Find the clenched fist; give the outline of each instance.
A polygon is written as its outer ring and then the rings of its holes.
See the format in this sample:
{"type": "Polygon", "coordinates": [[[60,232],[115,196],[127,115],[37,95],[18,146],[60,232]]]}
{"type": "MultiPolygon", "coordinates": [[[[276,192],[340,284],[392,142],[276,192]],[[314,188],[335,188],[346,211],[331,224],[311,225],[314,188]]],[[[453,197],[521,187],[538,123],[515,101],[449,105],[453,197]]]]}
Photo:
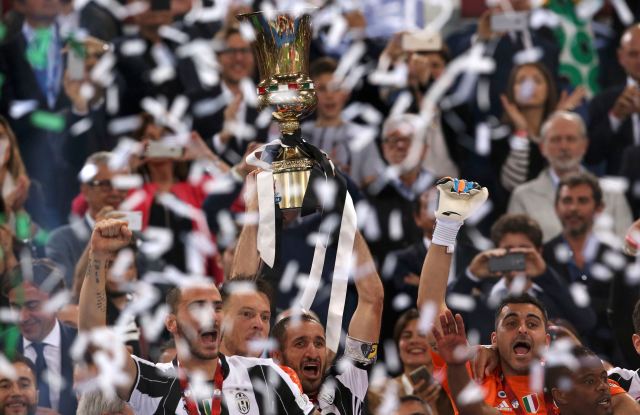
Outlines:
{"type": "Polygon", "coordinates": [[[90,244],[91,254],[95,259],[110,258],[114,257],[119,250],[127,246],[131,242],[132,233],[128,228],[126,221],[115,219],[104,219],[96,223],[92,234],[90,244]]]}

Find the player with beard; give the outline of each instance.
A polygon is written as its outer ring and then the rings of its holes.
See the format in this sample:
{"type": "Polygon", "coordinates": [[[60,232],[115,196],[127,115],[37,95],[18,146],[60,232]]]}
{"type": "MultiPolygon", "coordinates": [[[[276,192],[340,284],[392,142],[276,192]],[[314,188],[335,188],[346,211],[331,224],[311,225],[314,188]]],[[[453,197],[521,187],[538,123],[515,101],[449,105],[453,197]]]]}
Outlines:
{"type": "MultiPolygon", "coordinates": [[[[492,334],[492,353],[497,353],[498,367],[478,381],[484,393],[484,400],[474,399],[471,393],[462,393],[471,384],[470,377],[482,378],[486,371],[472,370],[467,362],[471,355],[461,315],[453,316],[446,306],[445,297],[452,252],[454,248],[458,229],[462,224],[487,198],[488,192],[476,183],[469,183],[457,179],[445,178],[438,182],[439,195],[434,236],[423,267],[419,286],[418,305],[421,310],[433,306],[441,318],[435,319],[433,332],[438,353],[432,355],[435,369],[441,371],[442,383],[460,412],[464,414],[514,414],[519,415],[527,413],[552,414],[556,413],[551,400],[531,388],[529,375],[532,365],[539,363],[539,357],[546,349],[550,340],[546,328],[547,318],[546,311],[540,302],[527,294],[505,298],[496,310],[495,330],[492,334]]],[[[640,406],[616,384],[612,389],[612,405],[615,413],[640,413],[640,406]]]]}
{"type": "Polygon", "coordinates": [[[607,372],[601,360],[591,351],[583,346],[576,346],[568,352],[567,359],[552,365],[548,363],[545,368],[545,382],[546,390],[551,395],[561,415],[580,415],[584,414],[605,415],[613,415],[613,409],[611,403],[611,396],[607,372]]]}
{"type": "MultiPolygon", "coordinates": [[[[154,364],[127,353],[123,346],[119,349],[112,344],[108,345],[116,363],[124,354],[123,378],[114,382],[117,395],[129,403],[135,413],[144,415],[159,414],[250,414],[272,413],[309,414],[314,412],[313,406],[286,374],[269,359],[248,358],[237,356],[226,357],[220,353],[220,325],[223,316],[222,299],[219,291],[210,280],[191,279],[179,287],[173,288],[166,297],[170,312],[165,321],[166,327],[175,339],[178,357],[170,363],[154,364]]],[[[113,219],[108,219],[96,223],[90,242],[91,255],[86,277],[81,291],[79,327],[80,331],[86,333],[92,329],[105,327],[106,322],[106,302],[105,285],[107,272],[118,251],[129,244],[132,235],[125,222],[113,219]]]]}
{"type": "Polygon", "coordinates": [[[354,248],[356,259],[356,265],[354,278],[358,297],[357,307],[350,322],[345,343],[345,350],[340,363],[327,370],[334,357],[326,345],[325,330],[322,324],[313,314],[306,312],[299,314],[292,312],[275,323],[271,335],[277,340],[279,349],[273,352],[274,359],[292,368],[300,379],[304,391],[318,407],[323,414],[336,414],[345,415],[367,413],[364,401],[368,386],[368,373],[374,362],[377,354],[377,344],[380,331],[384,293],[382,283],[378,275],[371,255],[362,235],[358,232],[355,239],[354,248]]]}
{"type": "Polygon", "coordinates": [[[35,415],[37,410],[37,401],[38,395],[36,377],[36,370],[34,364],[28,359],[22,356],[15,356],[12,360],[11,365],[15,371],[14,376],[9,376],[5,370],[0,371],[0,415],[35,415]]]}

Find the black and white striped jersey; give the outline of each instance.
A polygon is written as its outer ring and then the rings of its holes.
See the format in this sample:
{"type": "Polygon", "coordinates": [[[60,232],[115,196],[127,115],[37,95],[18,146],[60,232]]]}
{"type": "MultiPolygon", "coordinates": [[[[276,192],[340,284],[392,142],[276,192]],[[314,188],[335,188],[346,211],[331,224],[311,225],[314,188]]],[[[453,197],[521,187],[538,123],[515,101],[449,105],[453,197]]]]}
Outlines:
{"type": "Polygon", "coordinates": [[[621,387],[627,391],[627,393],[637,401],[640,401],[640,378],[639,369],[635,371],[617,367],[608,371],[608,377],[613,380],[617,382],[621,387]]]}
{"type": "MultiPolygon", "coordinates": [[[[308,415],[314,411],[314,406],[284,371],[270,359],[251,358],[238,356],[227,357],[220,355],[223,377],[221,415],[263,415],[267,414],[280,415],[308,415]]],[[[153,363],[133,356],[137,367],[137,380],[128,402],[136,414],[145,415],[187,415],[186,405],[181,392],[175,361],[170,363],[153,363]]],[[[210,414],[211,400],[197,402],[200,414],[210,414]]]]}
{"type": "Polygon", "coordinates": [[[366,365],[343,357],[336,366],[332,368],[331,373],[324,381],[318,396],[318,405],[322,415],[363,415],[368,413],[365,402],[368,385],[369,370],[372,365],[366,365]]]}

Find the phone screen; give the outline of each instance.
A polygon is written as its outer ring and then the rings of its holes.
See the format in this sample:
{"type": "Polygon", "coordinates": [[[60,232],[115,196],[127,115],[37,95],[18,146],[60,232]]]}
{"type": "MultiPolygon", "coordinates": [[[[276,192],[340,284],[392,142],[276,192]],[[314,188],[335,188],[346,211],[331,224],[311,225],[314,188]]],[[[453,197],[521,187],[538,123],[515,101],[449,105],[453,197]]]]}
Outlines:
{"type": "Polygon", "coordinates": [[[489,258],[488,267],[490,272],[500,272],[521,271],[525,271],[525,255],[522,253],[510,253],[500,257],[495,257],[489,258]]]}

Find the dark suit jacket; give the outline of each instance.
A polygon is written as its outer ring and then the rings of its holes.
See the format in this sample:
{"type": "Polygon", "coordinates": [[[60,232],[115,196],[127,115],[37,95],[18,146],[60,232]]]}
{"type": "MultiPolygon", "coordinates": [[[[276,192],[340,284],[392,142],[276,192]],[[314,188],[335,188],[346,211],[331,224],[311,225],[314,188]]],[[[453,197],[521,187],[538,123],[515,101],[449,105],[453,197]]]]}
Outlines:
{"type": "MultiPolygon", "coordinates": [[[[73,362],[70,355],[71,347],[76,338],[77,332],[74,328],[65,325],[60,322],[61,334],[61,343],[60,347],[61,353],[61,375],[65,382],[64,389],[60,392],[59,407],[59,413],[62,415],[76,415],[77,401],[75,393],[73,390],[73,362]]],[[[24,353],[23,344],[23,337],[20,336],[18,347],[20,353],[24,353]]]]}
{"type": "Polygon", "coordinates": [[[91,235],[92,230],[85,217],[80,222],[62,226],[51,233],[49,238],[45,247],[45,252],[46,256],[60,266],[63,270],[67,287],[73,287],[73,278],[76,265],[86,247],[91,235]],[[83,239],[78,236],[84,234],[85,238],[83,239]]]}
{"type": "Polygon", "coordinates": [[[632,118],[630,117],[623,121],[616,133],[612,131],[609,119],[609,113],[618,97],[626,87],[623,85],[609,88],[594,97],[589,106],[589,118],[588,133],[590,141],[588,150],[585,159],[588,164],[594,164],[605,163],[605,173],[612,175],[619,175],[625,149],[633,145],[633,135],[632,118]]]}
{"type": "Polygon", "coordinates": [[[628,188],[626,194],[633,216],[633,218],[640,218],[640,192],[637,190],[640,189],[640,163],[637,162],[640,160],[640,147],[634,146],[626,149],[622,157],[622,162],[620,171],[620,175],[628,180],[628,188]]]}
{"type": "MultiPolygon", "coordinates": [[[[634,332],[631,316],[633,311],[633,305],[638,297],[638,285],[628,286],[626,282],[626,267],[629,263],[629,258],[624,257],[622,253],[603,243],[599,242],[592,264],[587,265],[580,282],[584,284],[590,297],[590,306],[596,314],[596,325],[590,334],[583,336],[586,343],[596,352],[603,355],[615,365],[623,367],[640,367],[640,359],[631,342],[631,336],[634,332]],[[626,261],[620,269],[613,266],[613,262],[607,259],[611,255],[620,255],[626,261]],[[610,279],[594,277],[601,274],[594,267],[599,267],[601,272],[609,274],[610,279]]],[[[571,278],[570,268],[567,262],[561,262],[556,255],[559,246],[567,244],[561,234],[544,244],[543,256],[548,265],[557,271],[567,284],[575,282],[571,278]]]]}
{"type": "MultiPolygon", "coordinates": [[[[252,138],[246,138],[242,140],[237,140],[236,137],[232,137],[223,153],[219,155],[224,161],[232,165],[238,163],[241,159],[251,141],[265,142],[267,140],[268,126],[263,128],[258,128],[255,123],[259,113],[256,107],[246,105],[246,113],[244,123],[257,129],[252,138]]],[[[193,113],[193,127],[202,137],[214,152],[218,153],[213,144],[213,139],[214,135],[220,133],[223,128],[225,106],[211,114],[200,116],[196,113],[193,113]]],[[[189,98],[194,106],[211,99],[214,99],[222,94],[222,90],[220,85],[210,89],[200,91],[189,98]]]]}
{"type": "Polygon", "coordinates": [[[5,78],[0,95],[0,113],[7,118],[17,138],[21,154],[30,178],[40,183],[44,193],[47,213],[45,217],[34,217],[35,221],[46,228],[53,228],[66,222],[72,199],[78,192],[77,180],[74,172],[67,160],[69,156],[64,153],[65,143],[69,138],[68,129],[64,128],[60,131],[47,129],[36,126],[32,121],[32,113],[16,118],[9,117],[9,109],[14,101],[36,101],[38,110],[45,111],[66,120],[70,111],[70,103],[61,87],[54,108],[49,107],[45,96],[41,91],[31,66],[25,56],[27,43],[20,30],[0,46],[0,72],[5,78]]]}

